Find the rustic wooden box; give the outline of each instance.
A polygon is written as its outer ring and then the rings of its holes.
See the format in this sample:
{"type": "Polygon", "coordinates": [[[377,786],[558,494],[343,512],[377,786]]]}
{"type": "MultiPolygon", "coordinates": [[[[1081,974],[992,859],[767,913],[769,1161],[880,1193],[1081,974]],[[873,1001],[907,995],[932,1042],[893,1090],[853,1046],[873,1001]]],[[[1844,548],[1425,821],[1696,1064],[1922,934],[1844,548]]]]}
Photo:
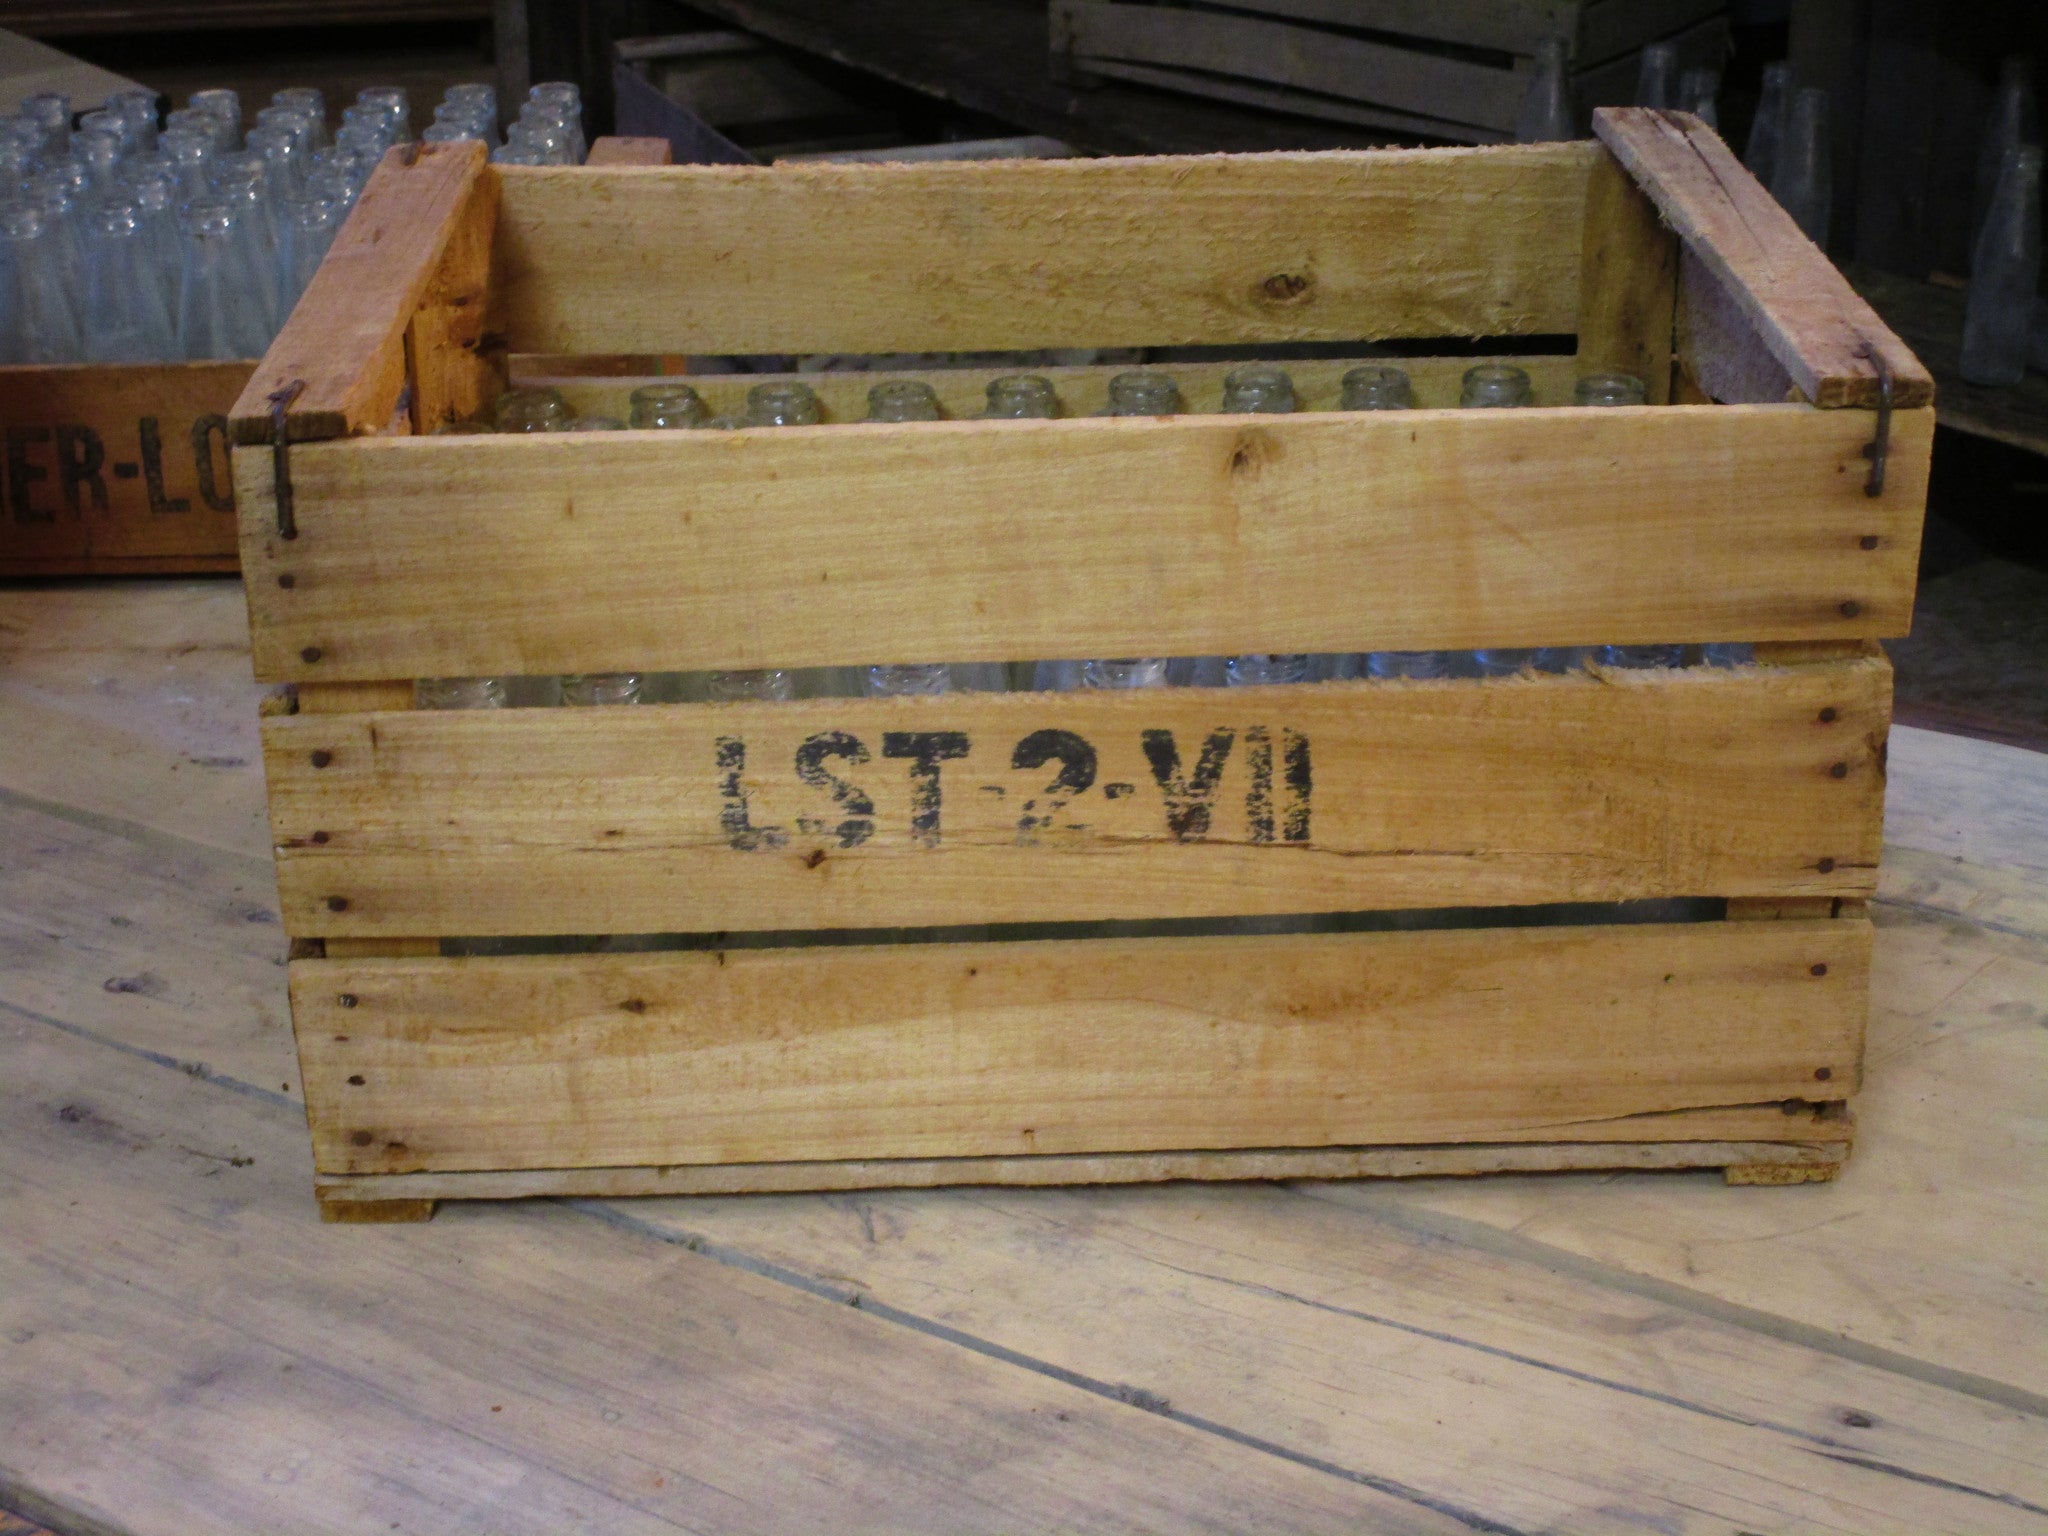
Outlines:
{"type": "Polygon", "coordinates": [[[1633,101],[1641,49],[1654,41],[1674,46],[1680,67],[1723,67],[1730,45],[1725,0],[1233,0],[1195,5],[1134,0],[1050,0],[1050,41],[1054,71],[1083,85],[1093,78],[1120,79],[1250,106],[1472,143],[1509,142],[1542,43],[1563,43],[1575,96],[1583,109],[1633,101]]]}
{"type": "Polygon", "coordinates": [[[255,370],[254,361],[116,365],[0,366],[0,433],[4,433],[5,467],[0,477],[0,577],[231,572],[237,568],[237,532],[228,455],[228,410],[255,370]]]}
{"type": "MultiPolygon", "coordinates": [[[[1628,109],[1601,115],[1601,142],[1493,149],[1056,162],[576,171],[493,169],[457,145],[384,166],[236,412],[234,461],[258,675],[288,685],[264,731],[293,1004],[323,1208],[336,1217],[418,1217],[441,1197],[1695,1166],[1771,1183],[1827,1176],[1847,1151],[1865,1015],[1891,673],[1874,640],[1908,630],[1932,426],[1928,376],[1697,119],[1628,109]],[[1333,411],[1339,361],[1297,366],[1310,409],[1293,416],[973,421],[985,374],[931,374],[956,421],[846,425],[872,375],[820,382],[837,425],[759,432],[412,436],[482,408],[499,352],[688,354],[1375,341],[1442,337],[1571,338],[1529,357],[1539,409],[1449,410],[1466,356],[1411,358],[1422,410],[1333,411]],[[1757,641],[1754,667],[1290,687],[413,713],[415,677],[1085,656],[1757,641]],[[788,945],[763,933],[1152,919],[1145,936],[788,945]],[[747,933],[686,951],[443,956],[443,937],[747,933]],[[1372,931],[1205,935],[1196,919],[1357,911],[1404,914],[1372,931]],[[1707,897],[1715,921],[1627,922],[1606,906],[1516,927],[1517,908],[1707,897]],[[1599,410],[1563,405],[1579,372],[1613,366],[1645,376],[1656,404],[1599,410]]],[[[1197,410],[1213,411],[1214,366],[1177,368],[1197,410]]],[[[1069,410],[1087,410],[1107,370],[1064,376],[1069,410]]]]}

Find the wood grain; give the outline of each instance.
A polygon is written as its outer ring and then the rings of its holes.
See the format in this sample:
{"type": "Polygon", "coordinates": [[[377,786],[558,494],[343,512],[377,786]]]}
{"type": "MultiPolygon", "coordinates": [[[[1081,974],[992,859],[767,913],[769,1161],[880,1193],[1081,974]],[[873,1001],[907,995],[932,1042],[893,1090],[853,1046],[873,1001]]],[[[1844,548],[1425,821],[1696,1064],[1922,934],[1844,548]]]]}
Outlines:
{"type": "Polygon", "coordinates": [[[1610,154],[1603,153],[1592,168],[1588,186],[1583,253],[1584,268],[1578,334],[1578,363],[1582,373],[1617,371],[1642,379],[1648,404],[1669,402],[1678,250],[1678,240],[1661,221],[1653,204],[1610,154]]]}
{"type": "Polygon", "coordinates": [[[646,933],[1317,912],[1722,895],[1858,896],[1875,888],[1891,669],[1882,659],[1809,668],[1236,689],[878,699],[289,717],[265,722],[265,752],[285,925],[293,935],[646,933]],[[948,733],[947,758],[917,761],[919,733],[948,733]]]}
{"type": "MultiPolygon", "coordinates": [[[[1405,1147],[1258,1150],[614,1167],[316,1177],[316,1187],[325,1213],[413,1204],[429,1207],[438,1199],[625,1198],[959,1187],[1036,1187],[1205,1181],[1465,1177],[1502,1173],[1745,1167],[1834,1170],[1847,1153],[1846,1138],[1738,1141],[1697,1140],[1641,1141],[1618,1135],[1603,1140],[1561,1141],[1544,1131],[1524,1141],[1405,1147]]],[[[1786,1117],[1773,1105],[1753,1113],[1761,1131],[1774,1136],[1800,1135],[1814,1123],[1810,1116],[1786,1117]]],[[[325,1219],[420,1220],[429,1212],[329,1216],[325,1219]]],[[[1729,1115],[1726,1111],[1694,1111],[1658,1118],[1729,1115]]],[[[1610,1124],[1644,1134],[1647,1128],[1624,1119],[1610,1124]]]]}
{"type": "Polygon", "coordinates": [[[724,353],[928,351],[1497,335],[1571,331],[1578,311],[1578,233],[1591,146],[1559,143],[1491,151],[1440,150],[1010,162],[594,169],[505,168],[496,280],[500,328],[515,351],[724,353]]]}
{"type": "Polygon", "coordinates": [[[1885,496],[1863,496],[1868,418],[1783,406],[1318,413],[1284,416],[877,424],[748,431],[433,437],[306,445],[292,454],[299,539],[276,537],[268,451],[234,455],[259,678],[279,681],[1067,657],[1851,637],[1901,634],[1910,623],[1932,412],[1897,413],[1885,496]]]}
{"type": "Polygon", "coordinates": [[[467,204],[481,183],[497,178],[480,144],[458,143],[394,148],[386,153],[309,285],[230,413],[236,443],[266,443],[271,433],[269,395],[301,379],[307,385],[288,410],[288,427],[293,440],[312,440],[383,431],[392,416],[406,382],[406,335],[414,314],[431,290],[467,204]]]}
{"type": "Polygon", "coordinates": [[[333,1173],[1316,1146],[1496,1139],[1499,1132],[1656,1111],[1800,1097],[1825,1080],[1839,1093],[1857,1081],[1871,933],[1867,922],[1779,922],[1298,936],[930,945],[459,960],[293,961],[291,991],[318,1170],[333,1173]]]}
{"type": "Polygon", "coordinates": [[[664,166],[673,163],[673,150],[668,140],[656,137],[599,136],[591,141],[584,165],[591,167],[644,166],[664,166]]]}
{"type": "Polygon", "coordinates": [[[226,413],[252,372],[253,362],[228,362],[0,367],[0,576],[143,574],[236,570],[238,563],[226,413]]]}
{"type": "Polygon", "coordinates": [[[1602,108],[1594,113],[1595,132],[1654,201],[1662,215],[1756,327],[1765,345],[1808,399],[1820,407],[1876,406],[1879,380],[1869,352],[1882,356],[1892,375],[1895,406],[1922,407],[1932,400],[1932,377],[1711,129],[1690,114],[1642,108],[1602,108]]]}
{"type": "Polygon", "coordinates": [[[411,431],[426,434],[451,423],[484,418],[505,383],[504,354],[486,338],[487,292],[499,202],[499,179],[493,174],[479,177],[461,200],[437,266],[412,315],[406,334],[407,375],[412,387],[409,411],[411,431]]]}

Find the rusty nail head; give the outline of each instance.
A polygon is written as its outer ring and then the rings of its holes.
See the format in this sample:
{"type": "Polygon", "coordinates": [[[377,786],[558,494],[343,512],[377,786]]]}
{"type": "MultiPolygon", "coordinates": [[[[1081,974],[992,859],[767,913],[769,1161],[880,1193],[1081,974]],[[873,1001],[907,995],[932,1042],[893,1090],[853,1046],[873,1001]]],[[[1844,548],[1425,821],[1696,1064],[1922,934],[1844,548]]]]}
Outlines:
{"type": "Polygon", "coordinates": [[[310,762],[314,768],[325,768],[333,762],[333,756],[330,750],[324,749],[316,749],[310,755],[310,762]]]}
{"type": "Polygon", "coordinates": [[[355,1074],[348,1077],[347,1081],[350,1085],[357,1086],[363,1086],[366,1082],[365,1078],[360,1074],[355,1074]]]}
{"type": "Polygon", "coordinates": [[[317,845],[326,845],[330,839],[330,834],[323,830],[311,832],[309,841],[317,845]]]}
{"type": "Polygon", "coordinates": [[[1838,780],[1845,779],[1849,772],[1849,765],[1845,762],[1837,762],[1830,767],[1829,772],[1831,777],[1838,780]]]}
{"type": "Polygon", "coordinates": [[[291,589],[295,587],[296,579],[294,573],[286,572],[278,575],[277,584],[280,588],[291,589]]]}
{"type": "Polygon", "coordinates": [[[331,896],[326,899],[326,905],[329,911],[338,913],[348,910],[349,904],[347,898],[340,896],[331,896]]]}
{"type": "Polygon", "coordinates": [[[1824,1066],[1816,1069],[1814,1073],[1815,1079],[1821,1081],[1829,1081],[1832,1077],[1832,1069],[1824,1066]]]}
{"type": "Polygon", "coordinates": [[[1852,618],[1857,617],[1862,612],[1860,603],[1854,600],[1848,600],[1841,603],[1838,610],[1843,617],[1852,618]]]}
{"type": "Polygon", "coordinates": [[[323,654],[322,648],[315,646],[307,646],[300,652],[302,661],[308,664],[318,663],[322,658],[323,654]]]}
{"type": "Polygon", "coordinates": [[[1838,717],[1838,712],[1834,706],[1822,707],[1819,713],[1818,718],[1821,723],[1833,723],[1838,717]]]}
{"type": "Polygon", "coordinates": [[[1810,968],[1810,974],[1816,977],[1822,977],[1828,974],[1828,967],[1826,963],[1815,963],[1810,968]]]}
{"type": "Polygon", "coordinates": [[[1831,873],[1835,868],[1835,860],[1831,857],[1823,857],[1817,861],[1816,869],[1822,873],[1831,873]]]}
{"type": "Polygon", "coordinates": [[[353,1145],[360,1147],[369,1146],[373,1139],[372,1133],[366,1130],[359,1130],[351,1133],[350,1140],[353,1145]]]}
{"type": "Polygon", "coordinates": [[[345,1009],[352,1009],[358,1005],[358,999],[354,994],[345,993],[338,995],[337,1002],[339,1006],[345,1009]]]}
{"type": "Polygon", "coordinates": [[[1860,548],[1867,551],[1877,549],[1881,541],[1878,535],[1865,535],[1859,540],[1860,548]]]}

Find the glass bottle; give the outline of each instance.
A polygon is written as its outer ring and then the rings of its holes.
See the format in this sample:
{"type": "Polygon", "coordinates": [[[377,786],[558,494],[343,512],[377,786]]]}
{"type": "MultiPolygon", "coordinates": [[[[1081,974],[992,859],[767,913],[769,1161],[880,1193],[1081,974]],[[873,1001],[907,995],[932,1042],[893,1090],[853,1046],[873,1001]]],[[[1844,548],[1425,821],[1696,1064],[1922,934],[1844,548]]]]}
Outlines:
{"type": "Polygon", "coordinates": [[[1708,127],[1719,130],[1718,97],[1720,86],[1720,73],[1709,67],[1697,66],[1685,70],[1680,77],[1678,92],[1678,103],[1681,110],[1690,112],[1701,119],[1708,127]]]}
{"type": "Polygon", "coordinates": [[[317,87],[291,87],[278,90],[271,98],[271,106],[292,111],[304,116],[312,126],[311,149],[324,147],[330,142],[327,130],[327,107],[324,93],[317,87]]]}
{"type": "Polygon", "coordinates": [[[277,213],[270,186],[268,164],[261,155],[244,150],[216,156],[214,177],[215,199],[230,204],[236,211],[237,232],[242,241],[248,266],[260,277],[260,304],[272,335],[282,322],[280,266],[276,225],[277,213]]]}
{"type": "Polygon", "coordinates": [[[2009,57],[2001,61],[1999,82],[1981,142],[1975,166],[1970,231],[1972,250],[1989,214],[2009,150],[2021,144],[2038,144],[2041,140],[2031,60],[2023,57],[2009,57]]]}
{"type": "Polygon", "coordinates": [[[2033,312],[2041,262],[2041,178],[2043,154],[2039,144],[2016,143],[2009,150],[1973,253],[1961,348],[1960,371],[1966,381],[1980,385],[2013,385],[2025,375],[2028,332],[2033,312]]]}
{"type": "Polygon", "coordinates": [[[379,85],[362,88],[357,94],[355,105],[373,110],[383,115],[389,125],[389,142],[395,144],[411,142],[414,136],[411,126],[409,99],[404,87],[393,85],[379,85]]]}
{"type": "Polygon", "coordinates": [[[534,84],[529,90],[527,106],[522,109],[522,114],[536,110],[558,123],[567,131],[570,158],[564,163],[582,165],[587,153],[582,117],[582,105],[579,88],[572,82],[552,81],[534,84]]]}
{"type": "Polygon", "coordinates": [[[630,426],[637,429],[692,429],[704,426],[708,418],[708,410],[698,393],[688,383],[645,385],[630,394],[630,426]]]}
{"type": "Polygon", "coordinates": [[[494,423],[497,431],[517,433],[567,430],[575,415],[559,390],[549,387],[508,390],[499,395],[494,408],[494,423]]]}
{"type": "Polygon", "coordinates": [[[1410,376],[1402,369],[1388,365],[1364,365],[1348,371],[1342,378],[1339,408],[1348,411],[1400,409],[1412,408],[1415,403],[1410,376]]]}
{"type": "Polygon", "coordinates": [[[626,430],[626,423],[618,418],[601,415],[576,416],[568,425],[567,430],[579,432],[598,431],[615,431],[626,430]]]}
{"type": "Polygon", "coordinates": [[[177,176],[178,196],[181,205],[204,201],[211,195],[211,164],[215,151],[213,140],[194,131],[168,128],[159,138],[159,151],[172,166],[177,176]]]}
{"type": "Polygon", "coordinates": [[[1531,379],[1526,371],[1516,366],[1503,364],[1477,365],[1466,371],[1462,379],[1460,406],[1466,408],[1510,408],[1530,406],[1533,402],[1531,379]]]}
{"type": "Polygon", "coordinates": [[[179,350],[187,360],[259,358],[266,349],[270,333],[264,300],[267,285],[249,263],[249,247],[240,230],[237,209],[227,202],[207,201],[188,206],[181,221],[182,259],[176,321],[179,350]]]}
{"type": "Polygon", "coordinates": [[[158,132],[158,114],[157,99],[154,92],[138,87],[115,92],[106,99],[106,108],[114,113],[128,128],[131,142],[138,154],[154,153],[158,132]]]}
{"type": "MultiPolygon", "coordinates": [[[[888,381],[874,385],[869,391],[867,420],[871,422],[937,421],[940,417],[940,401],[930,386],[918,381],[888,381]]],[[[947,663],[879,664],[867,668],[866,691],[871,696],[937,695],[952,691],[951,669],[947,663]]]]}
{"type": "Polygon", "coordinates": [[[165,310],[174,317],[182,257],[177,211],[177,184],[174,172],[165,163],[134,161],[124,168],[124,196],[134,207],[143,226],[165,310]]]}
{"type": "Polygon", "coordinates": [[[37,92],[22,98],[17,110],[22,117],[36,125],[42,134],[42,154],[54,157],[68,153],[72,112],[69,97],[59,92],[37,92]]]}
{"type": "MultiPolygon", "coordinates": [[[[1248,365],[1226,375],[1220,408],[1224,414],[1259,414],[1292,413],[1298,405],[1291,377],[1285,370],[1267,365],[1248,365]]],[[[1312,658],[1304,653],[1242,654],[1227,659],[1226,679],[1229,686],[1248,686],[1307,682],[1312,658]]]]}
{"type": "Polygon", "coordinates": [[[5,245],[13,283],[18,360],[29,363],[66,363],[81,360],[83,345],[72,297],[70,254],[49,211],[37,202],[20,201],[0,205],[0,242],[5,245]]]}
{"type": "MultiPolygon", "coordinates": [[[[1033,685],[1042,690],[1068,691],[1078,687],[1105,689],[1163,687],[1167,680],[1167,657],[1125,657],[1037,663],[1033,685]]],[[[1140,370],[1116,374],[1109,383],[1105,417],[1133,417],[1177,414],[1183,409],[1178,386],[1169,374],[1140,370]]]]}
{"type": "Polygon", "coordinates": [[[987,419],[1049,419],[1058,415],[1059,401],[1053,386],[1046,378],[1034,375],[1014,375],[995,379],[987,385],[987,408],[984,414],[987,419]]]}
{"type": "MultiPolygon", "coordinates": [[[[1646,404],[1646,388],[1639,376],[1618,372],[1588,374],[1577,381],[1574,392],[1575,404],[1585,407],[1612,407],[1646,404]]],[[[1609,666],[1632,667],[1676,666],[1682,663],[1682,648],[1675,646],[1645,646],[1637,647],[1604,647],[1599,656],[1609,666]]],[[[1565,672],[1578,662],[1581,652],[1572,647],[1545,647],[1534,652],[1532,666],[1539,672],[1565,672]]]]}
{"type": "Polygon", "coordinates": [[[1765,188],[1770,187],[1775,177],[1780,146],[1782,142],[1786,104],[1790,89],[1790,69],[1786,62],[1777,62],[1764,66],[1759,100],[1743,155],[1743,163],[1765,188]]]}
{"type": "MultiPolygon", "coordinates": [[[[815,425],[821,421],[822,409],[817,396],[809,386],[800,382],[761,384],[750,389],[741,426],[751,428],[815,425]]],[[[706,674],[707,697],[722,702],[747,700],[782,701],[794,698],[795,677],[791,670],[773,669],[719,669],[706,674]]]]}
{"type": "Polygon", "coordinates": [[[507,707],[507,679],[500,677],[457,677],[453,678],[422,678],[415,682],[415,705],[422,709],[499,709],[507,707]]]}
{"type": "Polygon", "coordinates": [[[638,704],[642,702],[644,679],[640,673],[606,673],[602,674],[568,674],[561,677],[562,702],[565,706],[580,707],[638,704]]]}
{"type": "Polygon", "coordinates": [[[1675,89],[1677,66],[1676,48],[1671,43],[1654,43],[1642,49],[1634,105],[1669,110],[1675,103],[1675,89]]]}
{"type": "Polygon", "coordinates": [[[1832,204],[1831,150],[1827,135],[1827,92],[1818,88],[1802,88],[1792,97],[1770,191],[1808,237],[1824,249],[1827,245],[1832,204]]]}
{"type": "MultiPolygon", "coordinates": [[[[1412,382],[1406,371],[1392,365],[1370,364],[1351,369],[1343,376],[1339,407],[1348,411],[1413,409],[1414,405],[1412,382]]],[[[1379,678],[1436,678],[1453,676],[1461,658],[1459,653],[1430,651],[1398,652],[1388,651],[1355,656],[1343,671],[1352,675],[1379,678]]]]}
{"type": "Polygon", "coordinates": [[[443,99],[445,104],[461,109],[485,129],[487,138],[493,142],[497,139],[500,119],[496,91],[493,85],[481,82],[461,82],[447,88],[443,99]]]}
{"type": "Polygon", "coordinates": [[[83,307],[85,358],[95,362],[154,362],[172,359],[176,350],[171,319],[149,233],[132,201],[102,203],[90,216],[83,307]]]}
{"type": "Polygon", "coordinates": [[[1560,39],[1544,39],[1538,46],[1535,66],[1518,111],[1515,138],[1518,143],[1555,142],[1577,138],[1576,118],[1566,71],[1565,43],[1560,39]]]}
{"type": "Polygon", "coordinates": [[[300,168],[301,178],[315,151],[322,147],[313,117],[299,108],[272,105],[259,110],[256,116],[256,128],[266,132],[285,136],[293,146],[293,159],[300,168]]]}
{"type": "Polygon", "coordinates": [[[114,192],[119,180],[118,169],[126,154],[124,144],[117,131],[80,129],[72,137],[72,158],[83,168],[87,202],[102,200],[114,192]]]}
{"type": "Polygon", "coordinates": [[[215,145],[223,153],[239,149],[242,127],[242,114],[238,93],[232,89],[215,88],[193,92],[187,99],[187,108],[204,114],[215,122],[215,145]]]}
{"type": "MultiPolygon", "coordinates": [[[[1531,380],[1526,371],[1512,364],[1477,365],[1466,371],[1462,378],[1460,406],[1464,408],[1520,408],[1533,404],[1531,380]]],[[[1470,654],[1480,676],[1512,675],[1535,665],[1537,654],[1535,648],[1495,648],[1484,648],[1470,654]]],[[[1651,50],[1645,50],[1646,61],[1651,50]]]]}

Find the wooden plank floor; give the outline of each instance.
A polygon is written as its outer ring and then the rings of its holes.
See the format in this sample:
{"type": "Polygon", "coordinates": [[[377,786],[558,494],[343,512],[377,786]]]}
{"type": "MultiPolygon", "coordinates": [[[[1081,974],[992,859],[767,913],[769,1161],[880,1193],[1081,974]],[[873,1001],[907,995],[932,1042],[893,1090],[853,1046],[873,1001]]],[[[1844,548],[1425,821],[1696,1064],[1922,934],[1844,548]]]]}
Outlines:
{"type": "Polygon", "coordinates": [[[2048,1532],[2048,756],[1906,729],[1895,732],[1869,1068],[1857,1151],[1834,1185],[1729,1189],[1716,1174],[1560,1175],[1489,1180],[456,1204],[422,1227],[323,1226],[317,1221],[284,988],[239,587],[195,580],[0,590],[0,1504],[65,1533],[668,1531],[2048,1532]]]}

